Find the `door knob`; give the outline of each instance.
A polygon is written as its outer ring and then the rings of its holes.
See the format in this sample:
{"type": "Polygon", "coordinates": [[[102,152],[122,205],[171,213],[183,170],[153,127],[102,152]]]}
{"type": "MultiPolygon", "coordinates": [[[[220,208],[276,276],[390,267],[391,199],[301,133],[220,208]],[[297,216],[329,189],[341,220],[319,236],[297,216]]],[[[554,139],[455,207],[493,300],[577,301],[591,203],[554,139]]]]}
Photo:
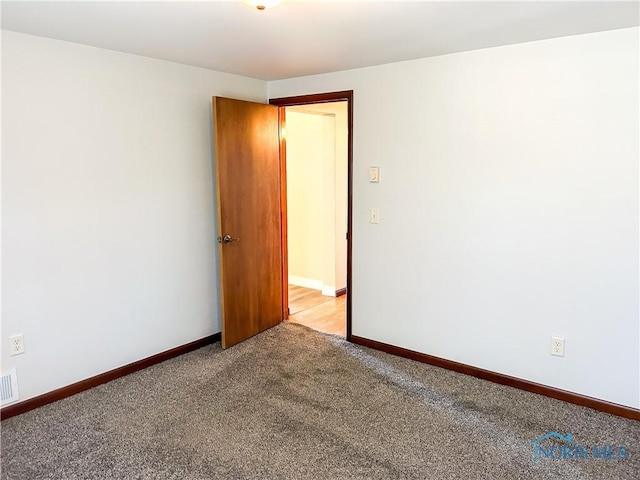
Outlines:
{"type": "Polygon", "coordinates": [[[240,238],[233,238],[230,234],[229,236],[228,234],[223,237],[217,237],[217,238],[218,243],[222,243],[227,244],[234,242],[235,240],[236,242],[240,240],[240,238]]]}

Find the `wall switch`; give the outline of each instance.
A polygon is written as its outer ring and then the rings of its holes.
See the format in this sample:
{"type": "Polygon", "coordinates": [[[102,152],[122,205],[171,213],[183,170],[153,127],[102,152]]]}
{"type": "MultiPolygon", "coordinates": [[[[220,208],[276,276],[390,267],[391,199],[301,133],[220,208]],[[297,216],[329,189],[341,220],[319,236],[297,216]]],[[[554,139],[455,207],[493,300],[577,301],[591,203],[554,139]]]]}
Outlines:
{"type": "Polygon", "coordinates": [[[25,352],[24,338],[23,334],[18,334],[9,337],[9,351],[11,356],[21,354],[25,352]]]}
{"type": "Polygon", "coordinates": [[[371,208],[370,211],[370,223],[373,224],[378,224],[380,223],[379,218],[379,208],[371,208]]]}
{"type": "Polygon", "coordinates": [[[551,355],[560,356],[564,356],[565,339],[560,337],[552,337],[551,342],[551,346],[550,351],[551,355]]]}
{"type": "Polygon", "coordinates": [[[369,168],[369,179],[370,183],[379,183],[380,179],[380,171],[379,167],[375,166],[369,168]]]}

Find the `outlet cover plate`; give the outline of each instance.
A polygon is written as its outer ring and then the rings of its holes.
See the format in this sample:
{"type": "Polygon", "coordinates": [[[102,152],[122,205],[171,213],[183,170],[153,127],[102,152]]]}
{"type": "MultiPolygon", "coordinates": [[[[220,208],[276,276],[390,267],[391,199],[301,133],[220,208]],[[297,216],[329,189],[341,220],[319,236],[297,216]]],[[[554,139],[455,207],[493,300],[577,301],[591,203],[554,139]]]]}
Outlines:
{"type": "Polygon", "coordinates": [[[552,337],[551,341],[550,354],[555,356],[559,356],[563,357],[564,355],[565,343],[565,339],[561,337],[552,337]]]}
{"type": "Polygon", "coordinates": [[[13,356],[25,353],[24,334],[17,334],[9,337],[9,348],[10,356],[13,356]]]}

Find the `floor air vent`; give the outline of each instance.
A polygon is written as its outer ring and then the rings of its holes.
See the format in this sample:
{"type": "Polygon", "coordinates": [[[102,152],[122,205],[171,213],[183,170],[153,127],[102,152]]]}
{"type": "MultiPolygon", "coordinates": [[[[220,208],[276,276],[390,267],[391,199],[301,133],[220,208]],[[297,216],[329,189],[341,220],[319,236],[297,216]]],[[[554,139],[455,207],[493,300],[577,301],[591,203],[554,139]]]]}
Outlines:
{"type": "Polygon", "coordinates": [[[0,386],[1,406],[17,401],[19,398],[18,390],[16,369],[14,368],[4,372],[0,378],[0,386]]]}

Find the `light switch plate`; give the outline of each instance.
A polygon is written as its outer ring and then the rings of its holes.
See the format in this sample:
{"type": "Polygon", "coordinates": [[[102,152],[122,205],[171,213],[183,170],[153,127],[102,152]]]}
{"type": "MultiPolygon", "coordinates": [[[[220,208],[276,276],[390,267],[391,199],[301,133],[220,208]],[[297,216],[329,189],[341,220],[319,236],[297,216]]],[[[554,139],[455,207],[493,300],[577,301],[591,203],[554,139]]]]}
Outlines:
{"type": "Polygon", "coordinates": [[[370,183],[379,183],[380,179],[380,169],[378,166],[374,166],[369,168],[369,179],[370,183]]]}
{"type": "Polygon", "coordinates": [[[380,223],[379,214],[379,208],[371,208],[370,211],[370,223],[373,224],[378,224],[380,223]]]}

